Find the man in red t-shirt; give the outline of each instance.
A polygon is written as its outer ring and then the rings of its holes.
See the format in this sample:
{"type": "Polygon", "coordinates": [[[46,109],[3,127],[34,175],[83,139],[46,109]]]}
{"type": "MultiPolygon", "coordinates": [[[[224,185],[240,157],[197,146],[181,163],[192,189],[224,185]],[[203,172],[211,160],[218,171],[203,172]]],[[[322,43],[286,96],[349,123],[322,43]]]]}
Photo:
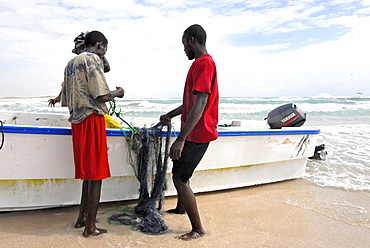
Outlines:
{"type": "Polygon", "coordinates": [[[210,142],[218,138],[217,126],[218,122],[218,103],[219,97],[216,67],[212,58],[208,53],[206,49],[206,31],[199,25],[192,25],[184,31],[182,42],[184,46],[184,50],[189,60],[195,59],[189,70],[185,84],[183,96],[183,102],[181,106],[160,117],[162,119],[170,120],[174,117],[181,114],[181,130],[179,135],[170,148],[170,156],[173,161],[173,181],[178,194],[178,202],[176,208],[166,211],[170,213],[182,214],[187,213],[193,229],[189,232],[177,238],[184,240],[194,239],[206,235],[202,226],[196,202],[195,196],[190,187],[188,182],[207,149],[210,142]]]}

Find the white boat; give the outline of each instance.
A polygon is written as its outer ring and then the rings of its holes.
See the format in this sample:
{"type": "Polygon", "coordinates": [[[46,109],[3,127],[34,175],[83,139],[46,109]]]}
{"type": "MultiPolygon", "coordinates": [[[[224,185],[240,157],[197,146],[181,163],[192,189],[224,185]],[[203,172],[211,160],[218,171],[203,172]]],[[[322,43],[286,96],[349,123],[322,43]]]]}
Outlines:
{"type": "MultiPolygon", "coordinates": [[[[74,170],[71,131],[66,115],[10,112],[0,112],[0,120],[3,124],[0,128],[0,146],[3,139],[3,145],[0,151],[0,211],[11,211],[35,209],[79,204],[82,180],[74,179],[74,170]]],[[[313,155],[320,130],[316,128],[302,127],[294,127],[270,130],[266,122],[233,121],[223,127],[219,127],[219,138],[211,143],[206,154],[191,179],[191,185],[194,192],[203,192],[255,185],[274,182],[302,177],[305,171],[307,158],[313,155]]],[[[108,151],[112,177],[103,180],[101,202],[116,201],[132,199],[138,199],[139,184],[132,168],[126,161],[128,146],[121,130],[117,129],[107,129],[108,151]]],[[[135,118],[124,118],[129,122],[141,127],[156,124],[159,120],[135,118]]],[[[170,161],[167,175],[169,187],[165,195],[176,195],[171,179],[172,164],[170,161]]]]}

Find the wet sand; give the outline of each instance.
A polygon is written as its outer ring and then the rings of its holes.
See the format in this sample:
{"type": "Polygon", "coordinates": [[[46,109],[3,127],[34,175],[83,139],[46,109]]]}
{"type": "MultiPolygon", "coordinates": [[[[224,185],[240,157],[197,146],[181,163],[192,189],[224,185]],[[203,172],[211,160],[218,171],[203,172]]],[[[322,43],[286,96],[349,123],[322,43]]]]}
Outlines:
{"type": "MultiPolygon", "coordinates": [[[[334,247],[368,247],[370,243],[370,192],[350,191],[336,188],[320,187],[303,179],[288,181],[258,186],[208,193],[197,194],[198,206],[207,235],[196,240],[186,241],[179,240],[173,237],[190,231],[190,224],[186,215],[164,214],[164,220],[169,227],[168,231],[161,235],[149,235],[133,230],[128,226],[116,226],[107,222],[107,218],[128,206],[136,206],[136,201],[129,201],[109,203],[102,203],[99,208],[97,227],[108,229],[108,233],[95,237],[83,238],[82,233],[83,229],[77,229],[73,228],[78,212],[77,206],[31,211],[0,213],[0,247],[93,247],[201,247],[334,247]]],[[[165,202],[164,210],[172,208],[176,205],[176,197],[168,197],[165,202]]]]}

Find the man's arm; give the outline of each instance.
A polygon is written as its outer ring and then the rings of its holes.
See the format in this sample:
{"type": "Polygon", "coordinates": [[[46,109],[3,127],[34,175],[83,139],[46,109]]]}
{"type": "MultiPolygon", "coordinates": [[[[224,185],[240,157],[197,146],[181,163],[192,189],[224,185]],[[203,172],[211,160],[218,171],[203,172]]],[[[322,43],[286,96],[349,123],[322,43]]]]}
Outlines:
{"type": "Polygon", "coordinates": [[[114,99],[116,97],[122,98],[123,97],[125,92],[124,92],[123,88],[119,87],[118,88],[117,86],[115,91],[111,91],[107,94],[102,96],[97,97],[96,100],[100,102],[105,102],[110,101],[114,99]]]}
{"type": "Polygon", "coordinates": [[[110,65],[108,61],[105,57],[105,55],[102,59],[103,63],[104,71],[106,73],[110,71],[110,65]]]}
{"type": "Polygon", "coordinates": [[[177,108],[171,111],[164,115],[162,115],[160,116],[160,120],[166,120],[171,121],[172,118],[181,114],[182,114],[182,105],[177,108]]]}
{"type": "Polygon", "coordinates": [[[178,160],[181,156],[181,155],[184,145],[187,136],[188,136],[200,119],[202,115],[208,100],[209,95],[210,94],[201,92],[197,92],[196,95],[196,99],[194,104],[189,114],[189,116],[185,124],[181,130],[179,135],[175,141],[172,145],[170,149],[170,155],[171,159],[178,160]]]}

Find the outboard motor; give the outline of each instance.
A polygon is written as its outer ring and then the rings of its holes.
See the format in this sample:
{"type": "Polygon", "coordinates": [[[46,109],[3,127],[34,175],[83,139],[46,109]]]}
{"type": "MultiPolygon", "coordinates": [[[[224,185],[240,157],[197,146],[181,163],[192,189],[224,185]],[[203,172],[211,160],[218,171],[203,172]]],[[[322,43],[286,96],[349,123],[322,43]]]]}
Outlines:
{"type": "Polygon", "coordinates": [[[299,127],[303,125],[305,123],[306,119],[306,114],[299,109],[294,103],[290,103],[278,107],[269,112],[267,117],[265,119],[268,123],[272,130],[273,129],[279,129],[283,127],[299,127]]]}
{"type": "Polygon", "coordinates": [[[323,150],[325,149],[325,144],[322,144],[315,147],[314,155],[311,157],[309,157],[309,159],[324,160],[326,160],[327,155],[327,151],[323,150]]]}

